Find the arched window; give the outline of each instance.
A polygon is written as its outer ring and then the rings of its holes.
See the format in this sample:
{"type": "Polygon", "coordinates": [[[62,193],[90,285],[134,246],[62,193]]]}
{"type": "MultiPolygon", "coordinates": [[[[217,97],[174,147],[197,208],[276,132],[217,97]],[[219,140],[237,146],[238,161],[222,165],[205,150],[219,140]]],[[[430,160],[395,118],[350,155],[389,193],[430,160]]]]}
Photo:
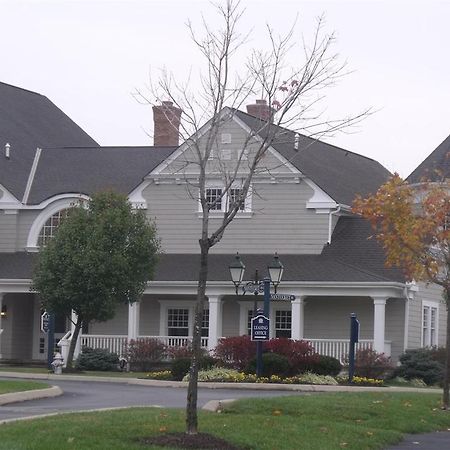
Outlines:
{"type": "Polygon", "coordinates": [[[44,225],[41,229],[38,236],[38,246],[45,246],[48,242],[55,234],[59,226],[67,217],[70,213],[71,208],[66,208],[61,210],[60,210],[47,219],[44,225]]]}

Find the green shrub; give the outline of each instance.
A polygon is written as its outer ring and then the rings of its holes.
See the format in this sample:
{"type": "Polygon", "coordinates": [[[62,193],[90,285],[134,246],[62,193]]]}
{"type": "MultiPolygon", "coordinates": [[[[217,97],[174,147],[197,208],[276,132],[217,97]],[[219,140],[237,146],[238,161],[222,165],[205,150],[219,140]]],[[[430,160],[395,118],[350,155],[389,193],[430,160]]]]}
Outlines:
{"type": "Polygon", "coordinates": [[[443,373],[443,365],[434,359],[435,355],[435,350],[431,349],[421,348],[420,349],[408,350],[399,357],[401,365],[395,370],[394,375],[408,379],[419,378],[423,380],[428,386],[442,381],[443,373]]]}
{"type": "MultiPolygon", "coordinates": [[[[262,355],[262,364],[263,362],[262,375],[264,377],[269,377],[269,378],[273,375],[284,376],[289,372],[290,366],[288,358],[285,356],[274,353],[269,352],[262,355]]],[[[250,362],[246,370],[247,373],[256,373],[256,358],[253,358],[250,362]]]]}
{"type": "MultiPolygon", "coordinates": [[[[188,373],[190,369],[191,357],[178,357],[180,358],[175,358],[172,362],[171,370],[172,378],[177,381],[181,381],[188,373]]],[[[216,359],[210,356],[206,355],[200,358],[199,363],[199,371],[208,369],[212,367],[217,363],[216,359]]]]}
{"type": "Polygon", "coordinates": [[[118,370],[119,359],[117,353],[112,353],[106,350],[102,349],[95,349],[88,347],[84,347],[81,354],[78,357],[76,361],[75,368],[79,370],[113,371],[118,370]]]}
{"type": "Polygon", "coordinates": [[[328,375],[324,375],[308,372],[306,372],[297,377],[298,383],[302,384],[325,385],[338,385],[338,383],[332,376],[328,375]]]}
{"type": "Polygon", "coordinates": [[[342,366],[339,360],[333,357],[324,355],[320,355],[317,361],[310,363],[308,367],[308,371],[318,375],[323,375],[327,376],[328,375],[334,377],[338,375],[342,371],[342,366]]]}

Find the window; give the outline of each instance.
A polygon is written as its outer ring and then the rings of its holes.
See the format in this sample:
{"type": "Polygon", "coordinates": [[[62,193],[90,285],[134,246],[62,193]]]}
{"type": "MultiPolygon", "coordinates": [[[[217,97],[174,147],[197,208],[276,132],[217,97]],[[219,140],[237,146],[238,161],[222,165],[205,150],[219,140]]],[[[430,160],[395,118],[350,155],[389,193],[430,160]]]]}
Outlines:
{"type": "Polygon", "coordinates": [[[66,219],[70,212],[70,208],[66,208],[59,211],[50,217],[46,222],[42,228],[39,234],[38,239],[38,246],[45,246],[49,240],[54,236],[58,228],[62,222],[66,219]]]}
{"type": "Polygon", "coordinates": [[[231,134],[229,133],[222,133],[221,136],[221,143],[224,144],[230,144],[231,142],[231,134]]]}
{"type": "Polygon", "coordinates": [[[251,335],[251,320],[254,316],[254,311],[252,310],[248,310],[247,313],[247,334],[250,335],[251,335]]]}
{"type": "Polygon", "coordinates": [[[201,335],[203,337],[208,337],[209,335],[209,310],[205,309],[207,310],[203,310],[202,324],[201,335]]]}
{"type": "Polygon", "coordinates": [[[291,327],[292,315],[291,310],[277,310],[275,314],[275,337],[279,338],[283,337],[287,338],[291,338],[291,327]]]}
{"type": "MultiPolygon", "coordinates": [[[[237,201],[239,201],[242,192],[241,188],[232,187],[225,193],[223,187],[215,186],[206,188],[206,200],[209,206],[210,211],[215,212],[223,212],[227,211],[234,206],[237,201]]],[[[251,212],[251,190],[250,188],[248,194],[239,208],[239,213],[247,212],[251,212]]],[[[199,201],[199,212],[201,212],[201,206],[199,201]]]]}
{"type": "Polygon", "coordinates": [[[222,209],[222,189],[220,188],[207,188],[206,191],[206,199],[208,204],[210,208],[210,210],[217,211],[221,211],[222,209]]]}
{"type": "Polygon", "coordinates": [[[422,347],[431,347],[437,345],[437,328],[438,312],[438,308],[435,304],[429,303],[424,302],[423,306],[422,325],[422,347]]]}
{"type": "Polygon", "coordinates": [[[174,308],[170,308],[168,311],[168,336],[188,336],[189,332],[189,309],[174,308]]]}
{"type": "MultiPolygon", "coordinates": [[[[228,206],[231,210],[231,207],[239,200],[240,192],[241,194],[241,189],[237,188],[233,188],[229,190],[229,193],[228,198],[229,202],[228,206]]],[[[240,205],[239,210],[240,211],[244,211],[245,209],[245,199],[244,202],[240,205]]]]}

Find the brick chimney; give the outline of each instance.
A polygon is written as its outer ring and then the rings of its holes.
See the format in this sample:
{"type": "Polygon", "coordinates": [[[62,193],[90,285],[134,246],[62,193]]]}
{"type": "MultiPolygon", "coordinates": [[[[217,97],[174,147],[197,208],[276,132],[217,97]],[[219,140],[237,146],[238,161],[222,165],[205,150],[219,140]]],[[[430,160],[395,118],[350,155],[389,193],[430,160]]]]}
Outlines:
{"type": "Polygon", "coordinates": [[[173,105],[173,102],[169,101],[163,101],[161,105],[153,106],[154,132],[154,146],[179,146],[179,127],[182,110],[173,105]]]}
{"type": "Polygon", "coordinates": [[[247,113],[264,121],[272,121],[271,112],[275,111],[268,105],[266,100],[260,99],[262,100],[256,100],[256,104],[246,105],[247,113]]]}

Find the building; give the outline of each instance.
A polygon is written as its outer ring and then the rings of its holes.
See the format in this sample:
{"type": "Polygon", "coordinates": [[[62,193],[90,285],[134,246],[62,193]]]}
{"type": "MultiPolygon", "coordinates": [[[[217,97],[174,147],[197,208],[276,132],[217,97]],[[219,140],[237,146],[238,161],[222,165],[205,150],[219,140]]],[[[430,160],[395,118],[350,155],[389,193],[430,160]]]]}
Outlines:
{"type": "MultiPolygon", "coordinates": [[[[445,315],[435,288],[407,283],[399,270],[384,268],[384,252],[370,236],[370,226],[350,213],[350,206],[355,195],[372,193],[388,178],[389,172],[374,160],[281,128],[264,161],[264,168],[254,178],[250,195],[218,245],[212,249],[203,326],[203,345],[212,350],[220,337],[247,334],[255,300],[253,294],[237,296],[227,268],[238,251],[246,265],[245,279],[253,279],[256,271],[263,277],[275,251],[286,268],[277,292],[295,295],[295,301],[271,301],[271,336],[310,340],[319,353],[341,357],[348,352],[349,318],[354,311],[360,322],[360,347],[370,346],[397,359],[404,349],[444,343],[445,315]]],[[[119,307],[115,319],[102,323],[90,323],[81,338],[81,345],[100,346],[119,352],[126,340],[141,337],[158,337],[170,345],[183,345],[191,337],[199,255],[198,239],[202,215],[192,182],[197,176],[195,165],[189,164],[191,148],[188,141],[178,145],[178,134],[167,122],[168,112],[178,118],[181,112],[167,102],[154,108],[155,147],[101,147],[44,96],[0,82],[0,241],[1,355],[4,360],[38,360],[46,358],[47,336],[40,329],[41,308],[37,296],[30,292],[33,261],[39,249],[54,233],[72,203],[97,191],[111,188],[127,194],[131,203],[155,220],[164,250],[153,281],[149,282],[142,300],[137,304],[119,307]]],[[[262,100],[247,108],[251,114],[226,108],[221,113],[222,121],[215,152],[210,162],[208,195],[214,203],[211,221],[216,224],[228,203],[227,197],[219,200],[223,187],[215,169],[216,164],[232,162],[247,138],[258,139],[259,117],[267,107],[262,100]]],[[[56,335],[66,345],[72,332],[66,318],[57,320],[56,335]]]]}

